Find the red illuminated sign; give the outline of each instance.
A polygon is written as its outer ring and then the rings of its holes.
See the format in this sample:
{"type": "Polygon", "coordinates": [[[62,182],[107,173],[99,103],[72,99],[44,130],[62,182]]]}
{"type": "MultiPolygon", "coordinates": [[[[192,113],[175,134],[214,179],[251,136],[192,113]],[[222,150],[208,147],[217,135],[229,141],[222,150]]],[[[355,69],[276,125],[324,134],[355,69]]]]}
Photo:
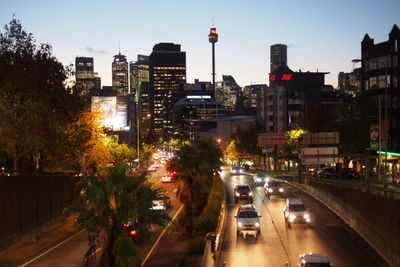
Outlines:
{"type": "Polygon", "coordinates": [[[269,78],[270,81],[274,81],[279,80],[284,81],[288,81],[292,79],[293,74],[284,74],[280,77],[276,77],[278,76],[275,74],[271,74],[269,78]]]}

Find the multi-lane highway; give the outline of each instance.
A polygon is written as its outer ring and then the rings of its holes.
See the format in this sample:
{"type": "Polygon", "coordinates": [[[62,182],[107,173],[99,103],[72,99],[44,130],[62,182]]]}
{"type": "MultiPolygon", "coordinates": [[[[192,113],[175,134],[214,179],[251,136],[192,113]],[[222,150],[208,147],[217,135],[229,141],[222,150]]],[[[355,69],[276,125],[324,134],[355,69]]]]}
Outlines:
{"type": "MultiPolygon", "coordinates": [[[[46,248],[45,250],[38,251],[32,255],[21,255],[6,262],[3,262],[4,266],[56,266],[77,267],[82,265],[84,255],[88,248],[87,231],[82,231],[69,238],[46,248]]],[[[172,206],[168,209],[168,213],[172,218],[179,209],[181,205],[179,201],[176,198],[176,186],[172,183],[161,183],[160,177],[165,173],[165,168],[161,165],[156,172],[152,173],[148,176],[148,181],[152,183],[154,188],[158,188],[171,198],[172,206]]],[[[101,247],[95,251],[94,262],[88,266],[98,266],[97,261],[100,257],[101,247]]],[[[142,250],[142,258],[146,257],[150,249],[152,244],[150,244],[142,250]]],[[[154,241],[162,230],[161,228],[154,229],[154,241]]]]}
{"type": "Polygon", "coordinates": [[[224,231],[220,257],[217,266],[227,266],[231,267],[238,266],[297,266],[299,254],[312,252],[327,254],[334,266],[387,266],[380,256],[375,253],[372,249],[337,216],[317,200],[288,184],[285,185],[285,191],[302,199],[310,213],[312,221],[310,226],[299,224],[295,224],[289,229],[285,223],[284,215],[285,199],[278,196],[273,196],[268,200],[264,193],[262,186],[255,186],[251,173],[246,173],[242,175],[231,175],[227,169],[221,173],[227,193],[227,217],[224,231]],[[248,235],[245,240],[242,236],[237,236],[235,215],[240,204],[244,205],[245,201],[233,205],[233,189],[236,184],[251,184],[254,196],[254,204],[261,216],[261,235],[256,238],[248,235]]]}

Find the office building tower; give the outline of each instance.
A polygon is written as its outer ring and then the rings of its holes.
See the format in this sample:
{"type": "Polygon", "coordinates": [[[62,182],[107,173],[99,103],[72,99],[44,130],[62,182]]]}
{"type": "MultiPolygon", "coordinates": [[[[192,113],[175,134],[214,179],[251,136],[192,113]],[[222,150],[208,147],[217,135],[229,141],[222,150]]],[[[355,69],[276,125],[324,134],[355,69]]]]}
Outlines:
{"type": "Polygon", "coordinates": [[[150,89],[153,96],[153,118],[152,116],[155,131],[163,136],[168,136],[172,131],[172,104],[173,90],[181,84],[186,82],[186,53],[181,51],[181,47],[179,44],[167,43],[159,43],[154,46],[150,58],[150,89]]]}
{"type": "Polygon", "coordinates": [[[287,66],[287,46],[283,44],[275,44],[270,47],[270,71],[271,73],[275,71],[281,66],[287,66]]]}
{"type": "Polygon", "coordinates": [[[149,82],[150,78],[149,65],[149,56],[142,55],[138,55],[137,61],[131,61],[129,65],[130,71],[130,90],[131,94],[135,97],[137,105],[136,112],[139,118],[139,127],[142,138],[143,137],[147,136],[151,128],[151,124],[152,104],[153,101],[152,96],[149,92],[149,82]]]}
{"type": "Polygon", "coordinates": [[[96,88],[101,89],[101,84],[100,77],[94,71],[94,59],[91,57],[75,57],[75,76],[76,80],[74,92],[75,93],[82,96],[87,96],[89,92],[92,88],[96,88]]]}
{"type": "Polygon", "coordinates": [[[119,54],[114,56],[114,59],[112,65],[112,85],[114,90],[116,91],[117,95],[122,96],[127,95],[129,94],[128,85],[128,63],[125,55],[121,55],[120,51],[119,54]]]}
{"type": "MultiPolygon", "coordinates": [[[[369,135],[371,138],[370,146],[371,150],[387,150],[390,152],[400,152],[400,107],[399,103],[400,97],[399,79],[400,73],[400,30],[398,26],[394,25],[390,33],[387,41],[375,44],[368,34],[365,35],[361,43],[361,59],[354,61],[361,61],[361,96],[368,101],[365,106],[363,113],[364,118],[368,121],[371,131],[369,135]],[[371,137],[372,129],[379,128],[379,124],[381,127],[381,138],[381,148],[378,147],[371,137]],[[381,114],[381,118],[379,120],[379,114],[381,114]]],[[[399,160],[397,160],[397,166],[393,161],[383,160],[387,163],[389,172],[391,173],[391,168],[395,166],[400,167],[399,160]]]]}

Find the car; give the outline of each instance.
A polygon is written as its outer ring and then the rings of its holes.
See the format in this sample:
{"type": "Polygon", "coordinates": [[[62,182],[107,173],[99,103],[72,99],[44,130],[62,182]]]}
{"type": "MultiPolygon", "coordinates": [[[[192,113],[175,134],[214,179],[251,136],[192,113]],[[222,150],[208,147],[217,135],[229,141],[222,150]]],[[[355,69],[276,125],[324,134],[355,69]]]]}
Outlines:
{"type": "Polygon", "coordinates": [[[161,182],[164,183],[169,183],[173,181],[173,177],[169,174],[167,172],[167,174],[162,176],[161,178],[161,182]]]}
{"type": "Polygon", "coordinates": [[[238,167],[232,167],[230,171],[231,175],[239,175],[244,173],[244,170],[242,168],[238,167]]]}
{"type": "Polygon", "coordinates": [[[138,229],[138,225],[137,221],[133,220],[128,220],[127,222],[123,224],[124,229],[125,227],[125,231],[126,231],[128,236],[135,241],[137,241],[137,234],[139,233],[138,229]]]}
{"type": "Polygon", "coordinates": [[[149,166],[147,170],[149,172],[155,172],[156,170],[157,169],[153,166],[149,166]]]}
{"type": "Polygon", "coordinates": [[[149,209],[156,210],[165,210],[171,207],[171,201],[170,197],[169,197],[162,193],[158,193],[155,198],[155,199],[152,200],[152,207],[149,209]]]}
{"type": "Polygon", "coordinates": [[[256,237],[260,232],[260,217],[261,217],[258,213],[255,207],[251,204],[246,204],[248,205],[241,205],[239,208],[235,217],[236,219],[237,231],[237,235],[243,235],[244,239],[248,235],[252,235],[256,237]]]}
{"type": "Polygon", "coordinates": [[[264,188],[264,192],[268,199],[270,199],[270,196],[273,195],[278,195],[282,197],[284,196],[284,192],[283,183],[279,181],[275,180],[270,180],[269,182],[265,183],[264,188]]]}
{"type": "Polygon", "coordinates": [[[319,170],[318,169],[317,176],[320,178],[332,178],[336,176],[336,173],[334,168],[326,167],[323,168],[319,170]]]}
{"type": "Polygon", "coordinates": [[[253,175],[254,183],[257,185],[263,185],[271,179],[264,173],[257,173],[254,177],[253,175]]]}
{"type": "Polygon", "coordinates": [[[286,222],[288,227],[290,228],[292,223],[305,223],[309,225],[311,221],[311,219],[310,215],[303,202],[299,199],[290,199],[290,198],[286,200],[284,213],[285,221],[286,222]]]}
{"type": "Polygon", "coordinates": [[[312,253],[308,253],[306,254],[300,254],[299,257],[298,265],[296,266],[303,267],[329,267],[333,266],[327,256],[323,254],[312,253]]]}
{"type": "Polygon", "coordinates": [[[234,199],[236,204],[237,204],[239,200],[246,200],[250,202],[251,203],[253,203],[253,194],[251,188],[248,184],[239,184],[235,186],[234,191],[234,199]]]}

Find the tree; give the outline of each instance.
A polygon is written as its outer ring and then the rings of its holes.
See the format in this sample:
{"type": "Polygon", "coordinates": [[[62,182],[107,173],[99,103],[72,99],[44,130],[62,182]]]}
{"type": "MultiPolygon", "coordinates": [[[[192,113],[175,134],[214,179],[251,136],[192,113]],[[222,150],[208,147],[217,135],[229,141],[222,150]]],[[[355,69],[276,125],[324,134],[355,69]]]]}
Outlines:
{"type": "Polygon", "coordinates": [[[214,174],[217,173],[221,165],[222,152],[215,142],[210,139],[202,139],[190,144],[184,144],[172,159],[168,168],[177,171],[176,178],[178,182],[178,187],[177,194],[180,200],[185,206],[185,230],[191,237],[193,229],[193,220],[194,216],[200,215],[202,210],[205,206],[211,184],[212,184],[214,174]]]}
{"type": "Polygon", "coordinates": [[[231,135],[231,141],[228,146],[226,152],[228,155],[228,157],[238,159],[240,165],[241,159],[246,158],[252,158],[262,153],[257,145],[257,134],[261,132],[262,128],[260,124],[255,123],[250,125],[247,129],[243,129],[239,127],[236,132],[231,135]]]}
{"type": "MultiPolygon", "coordinates": [[[[89,251],[95,249],[96,244],[94,240],[98,239],[100,233],[104,233],[104,248],[100,260],[100,266],[139,266],[139,257],[136,243],[129,237],[129,233],[125,230],[124,225],[129,220],[137,223],[139,235],[146,235],[150,232],[149,228],[154,225],[164,226],[170,219],[165,212],[151,210],[152,202],[157,192],[147,183],[145,175],[137,176],[133,179],[126,176],[126,167],[119,167],[121,168],[111,170],[108,176],[90,176],[83,179],[80,184],[81,189],[81,196],[78,204],[67,208],[63,211],[67,215],[74,214],[78,214],[75,225],[78,229],[85,229],[89,232],[89,237],[96,237],[89,239],[89,251]]],[[[148,240],[148,235],[142,238],[148,240]]]]}
{"type": "Polygon", "coordinates": [[[4,26],[4,32],[0,32],[0,147],[8,156],[13,159],[14,169],[18,170],[20,157],[28,158],[32,157],[37,158],[39,153],[48,154],[44,157],[50,158],[58,142],[64,138],[60,129],[65,122],[72,117],[80,106],[79,99],[69,94],[64,87],[63,83],[67,76],[68,70],[63,67],[51,53],[51,46],[47,44],[42,44],[37,48],[33,35],[24,31],[19,21],[13,18],[9,24],[4,26]]]}

